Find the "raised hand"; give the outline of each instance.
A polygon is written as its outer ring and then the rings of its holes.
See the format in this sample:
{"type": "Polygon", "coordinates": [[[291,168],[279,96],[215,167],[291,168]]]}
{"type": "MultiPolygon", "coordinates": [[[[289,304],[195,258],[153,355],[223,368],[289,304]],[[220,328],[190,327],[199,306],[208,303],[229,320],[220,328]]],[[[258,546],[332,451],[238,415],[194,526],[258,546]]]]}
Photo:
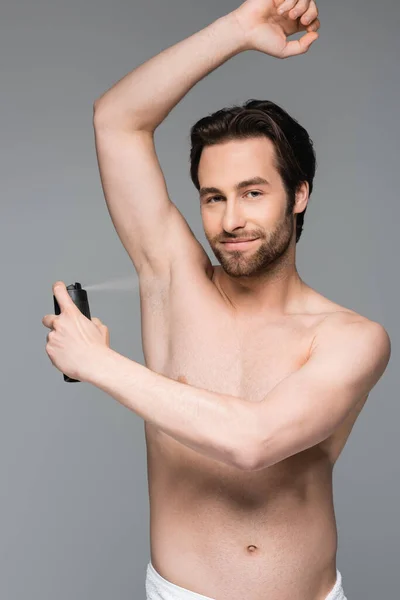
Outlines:
{"type": "Polygon", "coordinates": [[[318,31],[320,24],[318,17],[318,10],[314,0],[246,0],[242,5],[231,13],[235,16],[242,28],[246,39],[246,49],[257,50],[278,58],[285,58],[307,52],[311,45],[319,36],[318,31]],[[288,41],[287,37],[301,31],[307,31],[299,40],[288,41]]]}

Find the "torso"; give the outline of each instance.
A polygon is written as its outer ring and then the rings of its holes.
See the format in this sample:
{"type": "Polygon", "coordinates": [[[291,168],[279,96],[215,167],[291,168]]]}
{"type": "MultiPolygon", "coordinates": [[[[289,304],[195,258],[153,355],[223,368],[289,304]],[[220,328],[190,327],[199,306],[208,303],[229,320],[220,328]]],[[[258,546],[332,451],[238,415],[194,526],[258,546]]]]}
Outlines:
{"type": "MultiPolygon", "coordinates": [[[[157,571],[165,578],[182,587],[217,600],[288,600],[324,600],[336,581],[337,534],[332,494],[332,470],[368,397],[364,397],[333,436],[322,443],[263,470],[246,472],[208,458],[181,444],[149,423],[145,423],[150,507],[151,559],[157,571]]],[[[252,402],[260,402],[279,381],[302,366],[306,362],[317,327],[330,313],[357,314],[328,300],[308,287],[312,311],[286,318],[279,322],[268,320],[268,315],[244,321],[234,317],[218,284],[219,267],[213,267],[203,274],[184,272],[175,275],[167,287],[155,282],[141,288],[142,338],[146,366],[168,377],[200,388],[240,397],[252,402]]]]}

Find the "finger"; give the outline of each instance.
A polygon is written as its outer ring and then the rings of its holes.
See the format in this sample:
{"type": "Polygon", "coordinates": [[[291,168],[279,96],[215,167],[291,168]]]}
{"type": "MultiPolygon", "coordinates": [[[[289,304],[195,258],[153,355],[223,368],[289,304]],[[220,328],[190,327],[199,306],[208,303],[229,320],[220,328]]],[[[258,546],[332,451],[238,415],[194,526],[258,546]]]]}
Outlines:
{"type": "Polygon", "coordinates": [[[43,317],[42,321],[43,325],[47,327],[48,328],[53,329],[57,318],[57,315],[47,315],[43,317]]]}
{"type": "Polygon", "coordinates": [[[282,54],[282,58],[288,58],[286,57],[302,54],[308,51],[312,43],[318,39],[319,35],[317,32],[308,32],[299,39],[288,42],[282,54]]]}
{"type": "Polygon", "coordinates": [[[279,7],[277,12],[281,15],[283,14],[294,7],[297,1],[298,0],[285,0],[279,7]]]}
{"type": "Polygon", "coordinates": [[[96,317],[92,317],[91,321],[92,320],[103,334],[105,336],[105,340],[107,345],[110,346],[110,335],[108,327],[102,323],[102,321],[96,317]]]}
{"type": "Polygon", "coordinates": [[[104,324],[103,323],[100,319],[96,317],[92,317],[91,320],[95,323],[98,328],[104,330],[108,330],[107,326],[104,324]]]}
{"type": "Polygon", "coordinates": [[[307,27],[307,31],[309,32],[314,31],[318,31],[320,27],[320,23],[319,19],[315,19],[315,21],[314,21],[307,27]]]}
{"type": "Polygon", "coordinates": [[[47,335],[46,337],[47,345],[50,343],[54,333],[55,333],[54,331],[50,331],[47,335]]]}
{"type": "Polygon", "coordinates": [[[60,311],[66,310],[68,308],[73,308],[78,310],[69,294],[65,285],[63,281],[57,281],[53,286],[53,293],[60,307],[60,311]]]}
{"type": "Polygon", "coordinates": [[[314,1],[312,0],[309,7],[304,14],[303,14],[301,18],[301,22],[303,25],[307,25],[312,23],[318,16],[318,9],[314,1]]]}
{"type": "Polygon", "coordinates": [[[309,0],[299,0],[296,4],[293,9],[289,11],[288,16],[292,19],[296,19],[302,16],[308,9],[309,4],[309,0]]]}

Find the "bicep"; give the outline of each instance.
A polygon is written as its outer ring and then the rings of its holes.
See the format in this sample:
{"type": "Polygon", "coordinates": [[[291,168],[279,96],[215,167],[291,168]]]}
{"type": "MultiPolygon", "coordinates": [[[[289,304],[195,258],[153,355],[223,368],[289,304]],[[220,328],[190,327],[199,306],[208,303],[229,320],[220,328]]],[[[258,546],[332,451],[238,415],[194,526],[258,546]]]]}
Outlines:
{"type": "Polygon", "coordinates": [[[390,357],[390,339],[385,329],[379,323],[358,321],[340,325],[332,321],[326,328],[311,356],[304,366],[278,384],[257,407],[258,441],[257,457],[264,468],[326,440],[341,425],[360,399],[370,392],[384,372],[390,357]]]}
{"type": "Polygon", "coordinates": [[[95,134],[96,150],[103,190],[110,216],[119,237],[139,274],[143,272],[163,275],[168,273],[174,260],[180,256],[196,264],[205,263],[208,258],[202,246],[195,237],[183,216],[169,198],[166,184],[155,149],[153,134],[147,131],[124,131],[95,125],[95,134]]]}

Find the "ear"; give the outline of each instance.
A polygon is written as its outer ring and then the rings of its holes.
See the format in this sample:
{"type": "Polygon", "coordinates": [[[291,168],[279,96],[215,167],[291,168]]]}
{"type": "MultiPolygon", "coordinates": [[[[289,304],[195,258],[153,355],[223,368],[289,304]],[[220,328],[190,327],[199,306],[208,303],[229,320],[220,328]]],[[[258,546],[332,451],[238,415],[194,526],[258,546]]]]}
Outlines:
{"type": "Polygon", "coordinates": [[[307,181],[304,181],[300,183],[296,192],[296,196],[294,209],[293,213],[302,213],[305,209],[307,207],[309,195],[309,185],[307,181]]]}

